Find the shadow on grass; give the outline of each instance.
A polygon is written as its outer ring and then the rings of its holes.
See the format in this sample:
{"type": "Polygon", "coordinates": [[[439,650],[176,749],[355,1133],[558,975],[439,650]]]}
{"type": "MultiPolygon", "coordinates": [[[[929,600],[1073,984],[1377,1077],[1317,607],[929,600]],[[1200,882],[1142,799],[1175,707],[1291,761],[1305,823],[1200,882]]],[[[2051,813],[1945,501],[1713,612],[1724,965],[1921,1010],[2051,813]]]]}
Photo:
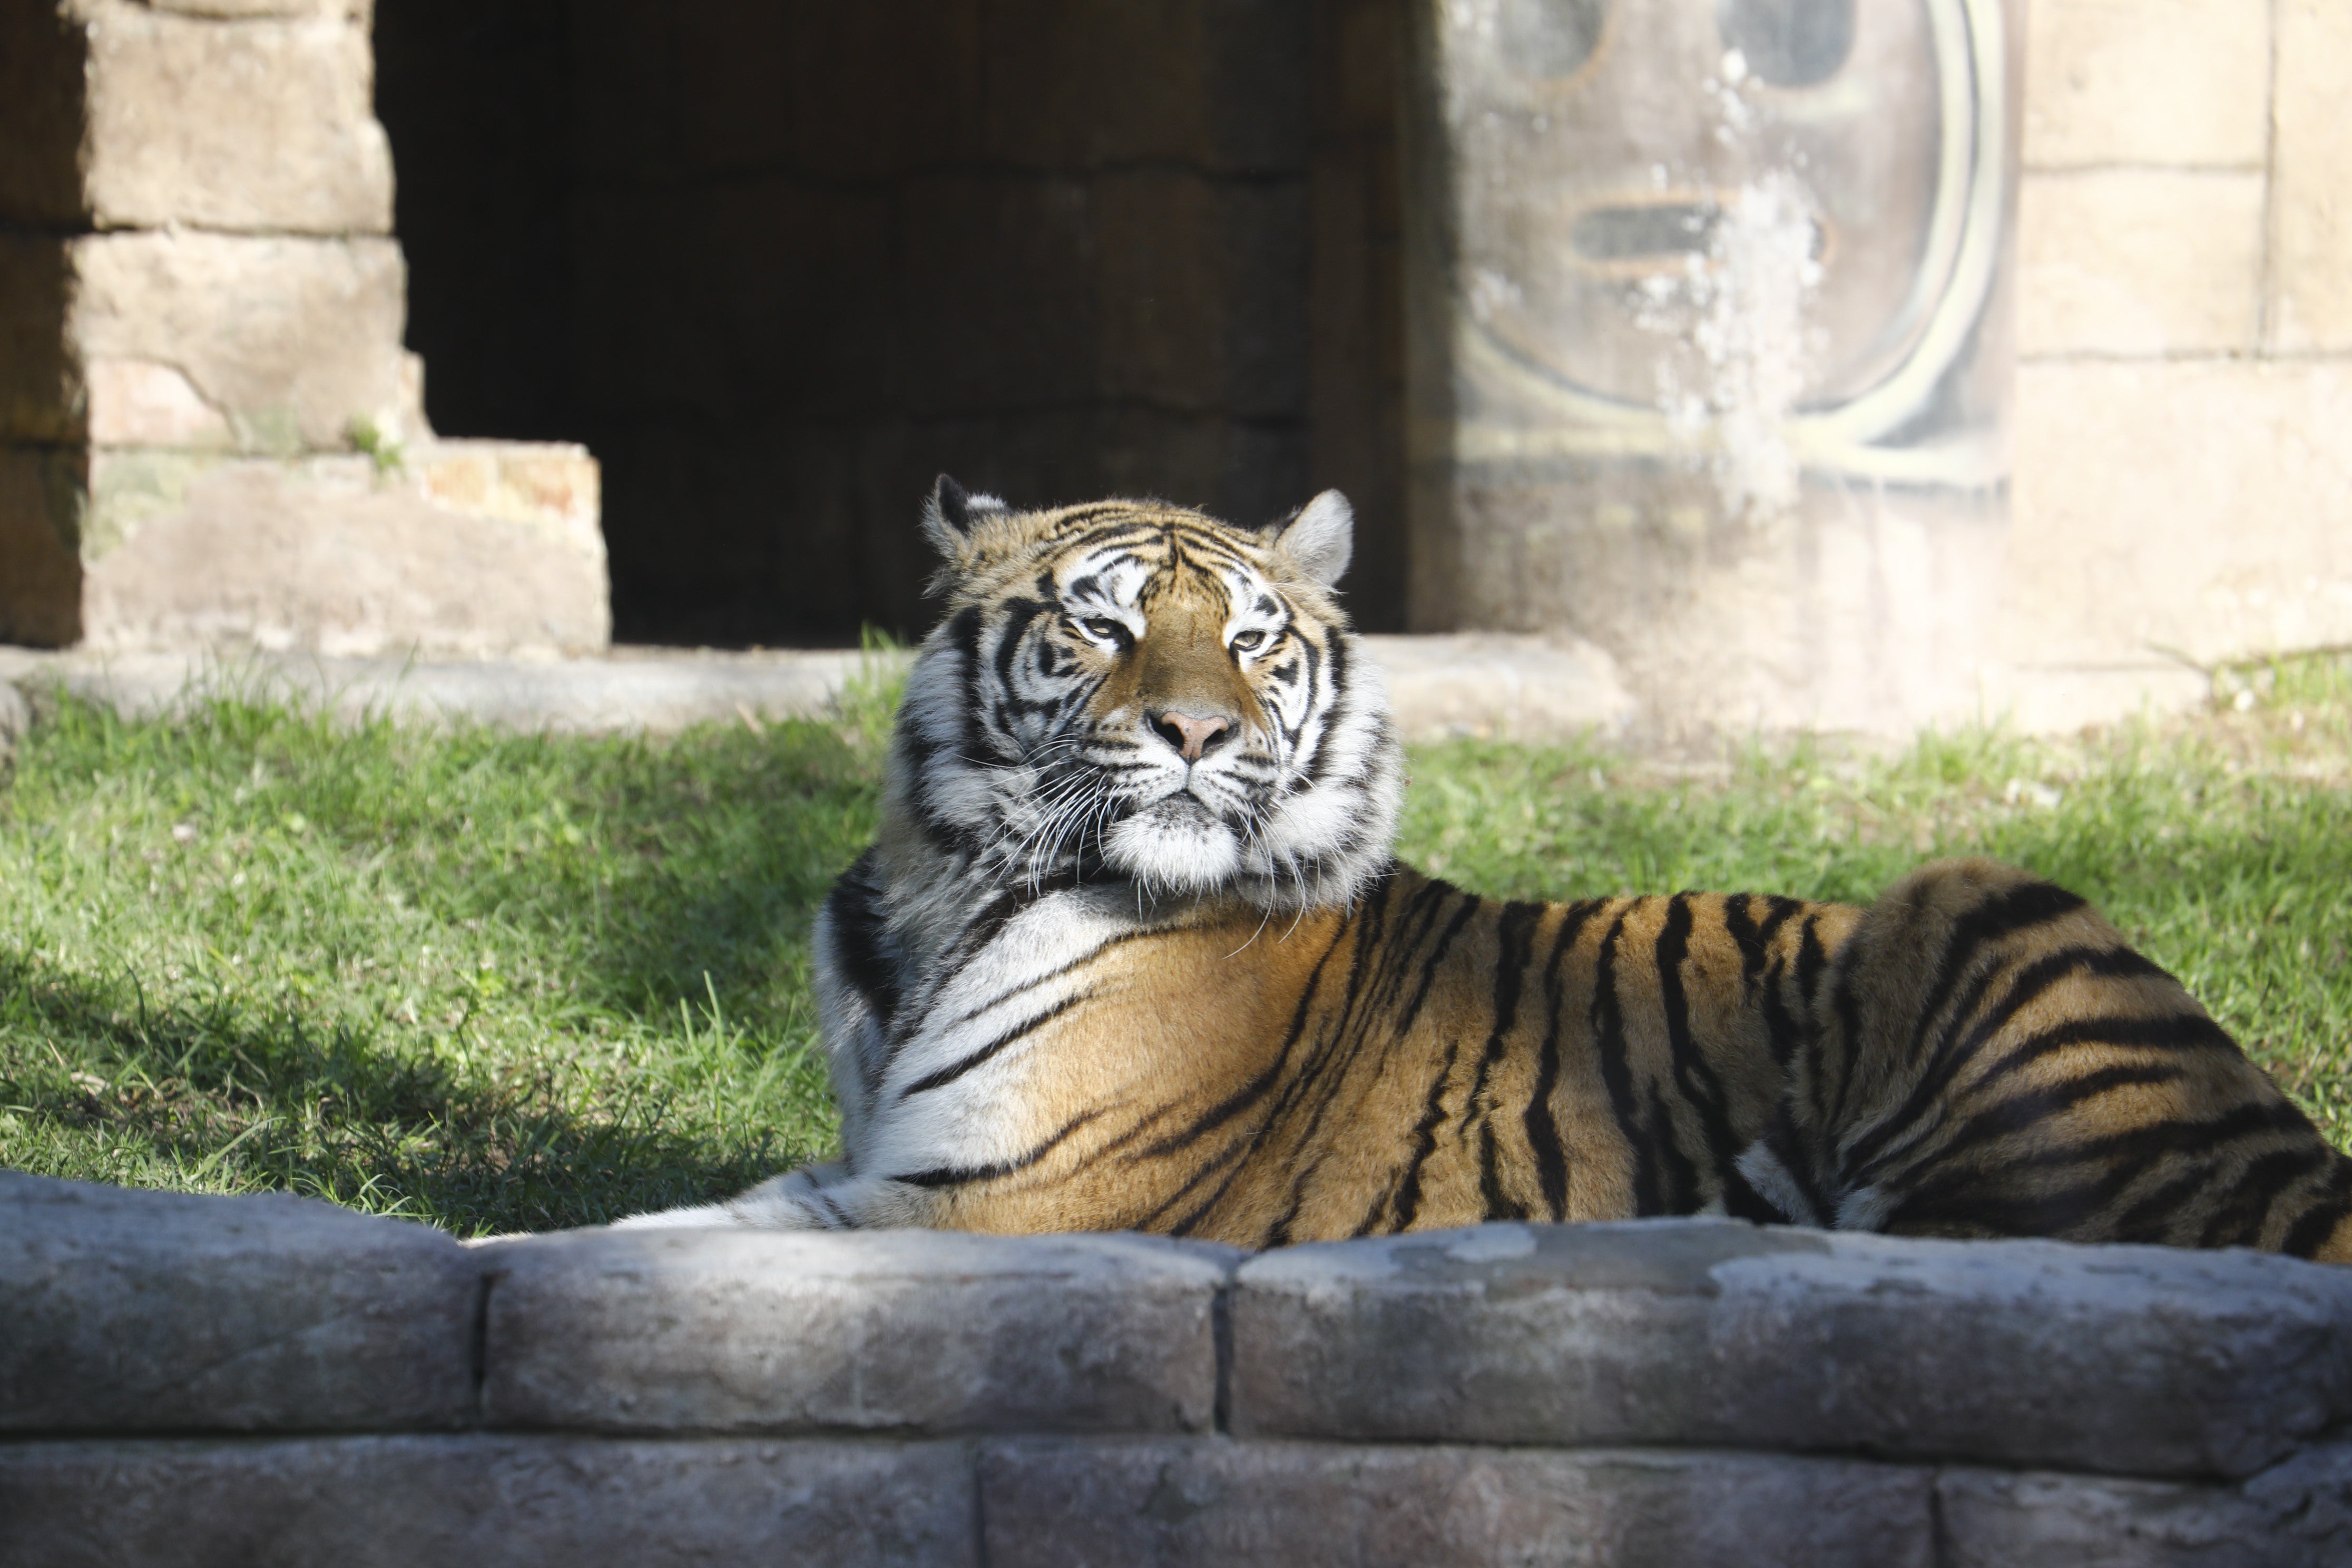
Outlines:
{"type": "Polygon", "coordinates": [[[320,1030],[314,1018],[290,1006],[257,1019],[230,1000],[147,1005],[135,984],[97,984],[14,952],[0,952],[0,1044],[13,1035],[46,1048],[9,1052],[18,1068],[0,1083],[20,1164],[44,1168],[44,1145],[77,1143],[74,1175],[201,1192],[284,1190],[446,1225],[463,1233],[589,1224],[750,1184],[788,1157],[772,1135],[714,1136],[657,1087],[643,1082],[578,1106],[551,1063],[519,1061],[476,1072],[345,1026],[320,1030]]]}

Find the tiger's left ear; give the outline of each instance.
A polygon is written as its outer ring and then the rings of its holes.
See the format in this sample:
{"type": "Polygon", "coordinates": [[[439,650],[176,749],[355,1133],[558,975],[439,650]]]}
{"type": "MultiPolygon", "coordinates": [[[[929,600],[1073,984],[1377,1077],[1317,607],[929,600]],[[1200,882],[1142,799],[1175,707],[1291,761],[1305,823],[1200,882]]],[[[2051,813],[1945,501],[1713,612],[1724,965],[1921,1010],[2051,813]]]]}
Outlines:
{"type": "Polygon", "coordinates": [[[944,472],[937,477],[932,493],[926,501],[922,520],[923,534],[950,563],[963,559],[969,549],[969,538],[976,523],[992,514],[1003,514],[1010,510],[1004,501],[991,494],[971,492],[944,472]]]}
{"type": "Polygon", "coordinates": [[[1326,489],[1298,510],[1260,531],[1275,551],[1302,574],[1326,587],[1334,586],[1348,567],[1352,554],[1352,508],[1343,494],[1337,489],[1326,489]]]}

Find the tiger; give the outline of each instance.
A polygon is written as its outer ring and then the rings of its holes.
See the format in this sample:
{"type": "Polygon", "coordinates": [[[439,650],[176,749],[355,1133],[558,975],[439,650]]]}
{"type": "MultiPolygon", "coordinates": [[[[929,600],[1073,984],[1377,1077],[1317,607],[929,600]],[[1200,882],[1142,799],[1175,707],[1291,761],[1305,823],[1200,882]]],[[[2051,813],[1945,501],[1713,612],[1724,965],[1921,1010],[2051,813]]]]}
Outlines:
{"type": "Polygon", "coordinates": [[[1118,500],[1026,511],[940,477],[922,512],[944,613],[914,658],[890,746],[877,838],[831,889],[814,928],[819,1023],[842,1121],[840,1158],[773,1177],[727,1201],[634,1216],[628,1226],[914,1226],[1005,1233],[1128,1229],[1257,1247],[1511,1220],[1577,1222],[1694,1214],[1905,1235],[2254,1247],[2352,1261],[2352,1165],[2185,990],[2077,896],[1990,859],[1930,863],[1864,907],[1769,895],[1687,892],[1545,902],[1490,900],[1412,869],[1392,854],[1407,768],[1382,682],[1352,635],[1335,592],[1352,553],[1352,509],[1336,490],[1260,529],[1160,501],[1118,500]]]}

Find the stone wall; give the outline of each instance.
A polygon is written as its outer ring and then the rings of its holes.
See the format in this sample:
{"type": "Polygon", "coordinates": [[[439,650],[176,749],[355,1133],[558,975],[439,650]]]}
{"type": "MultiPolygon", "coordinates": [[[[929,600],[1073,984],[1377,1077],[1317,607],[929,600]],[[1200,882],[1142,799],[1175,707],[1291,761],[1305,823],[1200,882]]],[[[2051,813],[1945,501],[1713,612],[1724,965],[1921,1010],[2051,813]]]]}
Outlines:
{"type": "Polygon", "coordinates": [[[378,17],[383,111],[403,164],[400,228],[417,263],[415,344],[445,368],[429,396],[439,424],[479,435],[577,433],[604,461],[617,621],[626,639],[771,643],[855,641],[862,621],[919,633],[929,559],[911,523],[937,471],[1029,504],[1154,492],[1242,519],[1272,519],[1328,483],[1350,489],[1367,523],[1366,569],[1350,589],[1368,625],[1396,621],[1402,557],[1391,395],[1399,378],[1391,114],[1395,16],[1380,0],[1155,0],[1129,5],[711,0],[687,6],[551,0],[496,6],[415,0],[378,17]]]}
{"type": "Polygon", "coordinates": [[[2352,426],[2352,136],[2341,103],[2352,59],[2352,10],[2326,0],[2032,0],[2021,204],[2013,624],[2008,637],[2021,675],[2021,718],[2042,728],[2205,693],[2196,665],[2352,643],[2352,470],[2343,437],[2352,426]]]}
{"type": "Polygon", "coordinates": [[[280,1196],[226,1200],[0,1176],[0,1564],[803,1562],[811,1563],[1635,1563],[2320,1565],[2352,1552],[2352,1273],[2263,1255],[1908,1241],[1690,1220],[1568,1227],[1501,1226],[1260,1254],[1146,1237],[576,1232],[461,1246],[437,1231],[280,1196]]]}
{"type": "Polygon", "coordinates": [[[0,641],[120,647],[220,644],[366,652],[404,647],[456,653],[601,647],[607,630],[595,467],[578,447],[436,447],[418,410],[420,367],[401,347],[405,269],[392,227],[391,153],[373,113],[369,0],[26,0],[0,13],[0,641]]]}

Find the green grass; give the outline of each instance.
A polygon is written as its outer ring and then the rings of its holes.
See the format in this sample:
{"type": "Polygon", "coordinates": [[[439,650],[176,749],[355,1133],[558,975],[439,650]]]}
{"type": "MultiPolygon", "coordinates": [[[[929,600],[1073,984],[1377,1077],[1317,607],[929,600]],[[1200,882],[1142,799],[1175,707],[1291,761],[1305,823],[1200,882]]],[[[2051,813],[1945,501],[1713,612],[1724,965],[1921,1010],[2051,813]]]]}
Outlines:
{"type": "MultiPolygon", "coordinates": [[[[226,691],[179,722],[131,722],[70,701],[51,706],[0,789],[0,1165],[80,1178],[215,1192],[284,1189],[436,1222],[466,1234],[578,1224],[719,1194],[824,1152],[835,1136],[808,995],[808,922],[827,883],[871,833],[889,697],[861,691],[838,723],[709,728],[671,739],[563,739],[341,723],[226,691]]],[[[2352,1135],[2352,666],[2318,660],[2245,675],[2243,708],[2057,744],[1988,733],[1932,739],[1894,760],[1752,754],[1729,767],[1677,773],[1596,751],[1460,743],[1418,752],[1402,852],[1481,891],[1558,896],[1712,885],[1862,900],[1929,854],[1986,852],[2021,863],[2090,895],[2158,960],[2176,971],[2343,1142],[2352,1135]]]]}

